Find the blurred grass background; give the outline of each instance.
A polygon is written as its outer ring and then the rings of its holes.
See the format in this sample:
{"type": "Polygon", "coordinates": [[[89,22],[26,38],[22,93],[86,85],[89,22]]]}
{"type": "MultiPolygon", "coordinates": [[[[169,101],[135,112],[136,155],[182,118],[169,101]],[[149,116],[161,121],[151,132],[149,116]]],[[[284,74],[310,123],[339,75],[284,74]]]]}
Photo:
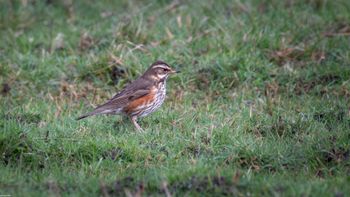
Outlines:
{"type": "Polygon", "coordinates": [[[183,1],[142,1],[112,0],[94,1],[49,0],[43,1],[26,0],[16,1],[5,0],[0,2],[0,104],[0,194],[18,196],[117,196],[121,195],[132,196],[203,196],[223,195],[246,196],[347,196],[350,192],[350,102],[350,1],[311,0],[183,1]],[[144,72],[151,63],[159,59],[165,61],[183,72],[169,79],[167,99],[161,109],[140,122],[146,133],[137,133],[129,121],[117,116],[97,116],[78,122],[73,119],[108,99],[125,85],[144,72]]]}

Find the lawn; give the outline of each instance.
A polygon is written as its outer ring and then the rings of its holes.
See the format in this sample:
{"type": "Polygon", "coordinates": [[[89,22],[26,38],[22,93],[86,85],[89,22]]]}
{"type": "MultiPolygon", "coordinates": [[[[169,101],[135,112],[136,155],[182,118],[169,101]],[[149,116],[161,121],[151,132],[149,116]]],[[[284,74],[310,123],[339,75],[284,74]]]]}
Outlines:
{"type": "Polygon", "coordinates": [[[0,195],[27,196],[247,196],[349,196],[350,189],[350,1],[304,0],[190,1],[173,1],[109,0],[97,1],[49,0],[45,1],[23,0],[2,0],[0,7],[0,195]],[[95,116],[79,121],[74,119],[104,102],[141,74],[156,60],[163,60],[182,72],[168,79],[166,101],[158,111],[140,121],[144,133],[137,132],[129,120],[120,116],[95,116]]]}

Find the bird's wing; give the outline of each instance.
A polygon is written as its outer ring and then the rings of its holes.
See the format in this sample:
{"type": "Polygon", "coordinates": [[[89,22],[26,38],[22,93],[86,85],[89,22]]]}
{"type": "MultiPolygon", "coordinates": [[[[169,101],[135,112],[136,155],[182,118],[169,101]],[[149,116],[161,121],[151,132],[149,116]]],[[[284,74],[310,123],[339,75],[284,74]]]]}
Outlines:
{"type": "Polygon", "coordinates": [[[116,94],[109,100],[105,103],[97,107],[91,112],[84,115],[78,118],[77,119],[77,120],[85,118],[89,116],[100,114],[103,114],[114,113],[121,109],[122,107],[126,106],[131,102],[137,99],[150,93],[152,86],[152,82],[148,80],[144,79],[140,77],[140,78],[128,85],[121,91],[116,94]]]}
{"type": "Polygon", "coordinates": [[[121,91],[114,95],[108,102],[124,95],[128,95],[133,93],[134,92],[138,90],[150,90],[150,89],[152,85],[150,81],[149,80],[141,79],[143,78],[138,78],[130,84],[129,84],[121,91]]]}
{"type": "Polygon", "coordinates": [[[77,118],[77,120],[79,120],[93,115],[104,114],[115,113],[122,109],[122,107],[127,106],[127,104],[137,99],[150,93],[150,90],[146,89],[140,89],[142,90],[137,90],[134,92],[127,94],[119,95],[121,96],[116,96],[114,97],[104,104],[101,105],[95,108],[93,111],[83,115],[77,118]]]}
{"type": "Polygon", "coordinates": [[[110,105],[117,108],[120,107],[124,106],[133,101],[137,99],[150,93],[150,89],[139,89],[141,90],[136,90],[133,92],[129,92],[113,98],[103,105],[102,106],[108,105],[106,106],[109,106],[110,105]]]}
{"type": "Polygon", "coordinates": [[[99,106],[93,111],[88,114],[94,115],[99,114],[110,113],[123,107],[129,105],[127,104],[137,99],[150,93],[152,85],[150,81],[143,79],[139,78],[130,84],[126,86],[123,90],[115,95],[109,100],[106,103],[99,106]]]}

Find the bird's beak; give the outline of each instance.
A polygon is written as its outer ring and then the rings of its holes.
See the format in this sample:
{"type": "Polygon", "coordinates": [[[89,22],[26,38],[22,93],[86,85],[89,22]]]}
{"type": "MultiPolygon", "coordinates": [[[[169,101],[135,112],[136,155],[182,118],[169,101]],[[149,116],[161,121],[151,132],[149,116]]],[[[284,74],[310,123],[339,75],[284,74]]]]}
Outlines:
{"type": "Polygon", "coordinates": [[[176,70],[171,70],[170,72],[171,74],[180,73],[180,71],[176,70]]]}
{"type": "Polygon", "coordinates": [[[180,73],[180,71],[172,70],[170,73],[172,74],[179,73],[180,73]]]}

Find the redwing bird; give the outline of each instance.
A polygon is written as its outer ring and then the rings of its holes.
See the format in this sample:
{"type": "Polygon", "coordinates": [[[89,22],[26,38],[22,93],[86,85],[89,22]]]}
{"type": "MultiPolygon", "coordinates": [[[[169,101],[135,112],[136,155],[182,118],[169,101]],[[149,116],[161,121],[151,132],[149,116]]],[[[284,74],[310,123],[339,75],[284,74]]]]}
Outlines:
{"type": "Polygon", "coordinates": [[[157,110],[161,106],[165,99],[166,91],[166,81],[169,75],[178,72],[173,69],[166,63],[162,61],[157,61],[152,64],[148,70],[146,70],[144,74],[134,81],[126,86],[123,90],[118,93],[105,103],[97,107],[93,111],[82,116],[76,119],[79,120],[93,115],[108,114],[122,114],[128,116],[131,120],[134,125],[139,131],[143,131],[137,122],[137,118],[146,116],[151,113],[157,110]]]}

